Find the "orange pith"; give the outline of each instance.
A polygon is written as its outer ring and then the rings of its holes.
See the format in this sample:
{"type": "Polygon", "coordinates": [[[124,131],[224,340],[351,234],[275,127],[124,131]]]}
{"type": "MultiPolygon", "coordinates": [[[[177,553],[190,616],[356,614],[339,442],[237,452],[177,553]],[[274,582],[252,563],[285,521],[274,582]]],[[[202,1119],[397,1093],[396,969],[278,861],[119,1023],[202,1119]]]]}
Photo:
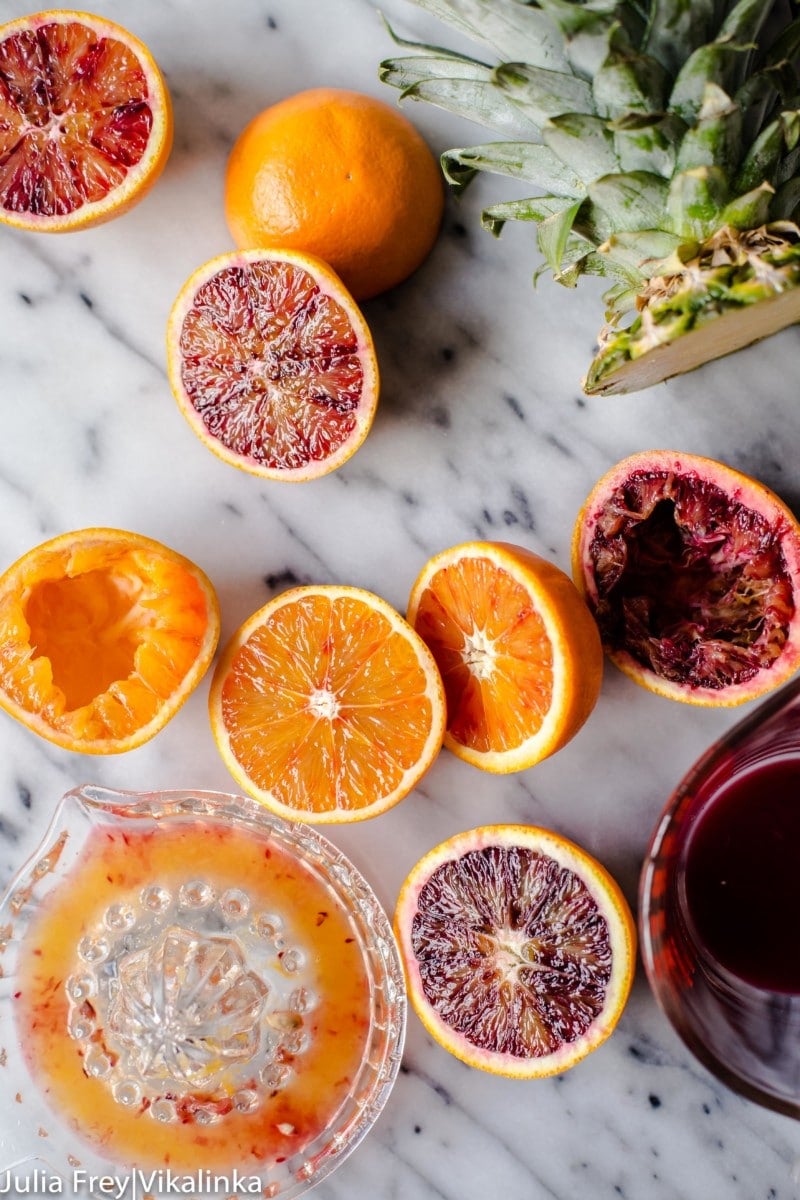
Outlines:
{"type": "Polygon", "coordinates": [[[200,569],[170,549],[141,535],[107,529],[91,529],[65,534],[28,552],[0,578],[0,706],[41,736],[65,748],[86,753],[115,753],[137,747],[161,729],[200,681],[213,656],[219,632],[217,601],[210,583],[200,569]]]}
{"type": "Polygon", "coordinates": [[[443,1047],[469,1065],[496,1074],[529,1080],[563,1072],[598,1047],[614,1030],[627,1000],[635,967],[636,926],[622,892],[604,867],[578,846],[554,832],[532,826],[496,824],[460,833],[433,849],[416,864],[402,886],[393,923],[403,960],[411,1003],[427,1030],[443,1047]]]}
{"type": "Polygon", "coordinates": [[[169,378],[175,398],[193,430],[218,457],[248,472],[270,479],[304,481],[324,475],[346,462],[367,436],[377,405],[379,381],[372,337],[362,315],[342,284],[325,264],[309,255],[287,251],[257,250],[223,255],[202,266],[184,285],[173,307],[167,330],[169,378]]]}
{"type": "Polygon", "coordinates": [[[408,619],[432,651],[442,674],[448,704],[448,725],[445,743],[457,756],[492,771],[511,771],[532,765],[566,744],[585,720],[597,699],[602,673],[602,654],[596,627],[570,580],[556,566],[521,548],[499,543],[468,543],[439,554],[426,565],[412,590],[408,619]]]}
{"type": "Polygon", "coordinates": [[[147,48],[123,28],[106,19],[78,11],[54,10],[20,18],[0,27],[0,221],[26,229],[56,232],[92,226],[122,213],[145,194],[163,169],[171,148],[172,120],[169,98],[162,77],[147,48]]]}
{"type": "Polygon", "coordinates": [[[288,591],[254,614],[233,637],[216,669],[209,700],[212,729],[222,755],[235,778],[250,794],[283,817],[320,822],[360,820],[386,810],[405,796],[431,764],[441,744],[444,725],[444,700],[440,678],[428,650],[397,613],[379,598],[353,587],[311,586],[288,591]]]}
{"type": "Polygon", "coordinates": [[[367,299],[401,282],[421,264],[435,242],[442,216],[444,195],[441,173],[429,148],[411,123],[394,108],[374,98],[347,90],[318,88],[289,97],[256,116],[240,136],[230,156],[226,178],[225,205],[227,221],[235,243],[242,248],[268,245],[311,252],[330,264],[357,300],[367,299]]]}

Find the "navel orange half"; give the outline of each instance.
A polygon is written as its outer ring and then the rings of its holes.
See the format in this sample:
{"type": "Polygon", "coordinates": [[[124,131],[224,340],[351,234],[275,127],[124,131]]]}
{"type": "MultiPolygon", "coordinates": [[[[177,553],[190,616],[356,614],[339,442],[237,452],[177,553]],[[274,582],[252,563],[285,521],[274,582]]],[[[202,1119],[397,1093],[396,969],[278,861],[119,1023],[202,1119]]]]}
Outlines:
{"type": "Polygon", "coordinates": [[[525,825],[493,825],[459,834],[433,849],[413,868],[400,892],[394,925],[404,964],[410,999],[425,1027],[442,1046],[468,1064],[492,1073],[528,1079],[564,1072],[597,1047],[613,1032],[629,994],[635,967],[635,924],[619,887],[604,868],[581,848],[553,832],[525,825]]]}
{"type": "Polygon", "coordinates": [[[471,542],[444,551],[426,563],[412,590],[407,618],[433,652],[444,681],[448,713],[445,745],[462,759],[491,772],[510,772],[529,767],[560,749],[573,737],[594,708],[601,685],[603,658],[597,627],[570,579],[552,563],[522,548],[503,543],[471,542]]]}
{"type": "Polygon", "coordinates": [[[216,667],[209,700],[212,729],[222,756],[235,779],[251,795],[282,817],[318,823],[358,821],[382,813],[404,798],[431,765],[440,748],[444,730],[444,694],[435,662],[420,638],[383,599],[354,587],[320,585],[291,589],[254,614],[235,634],[216,667]]]}
{"type": "Polygon", "coordinates": [[[0,221],[28,230],[60,232],[93,226],[123,213],[146,194],[167,162],[172,140],[172,114],[166,85],[148,49],[129,32],[105,18],[70,10],[53,10],[19,18],[0,27],[0,221]]]}
{"type": "Polygon", "coordinates": [[[219,636],[218,604],[211,583],[198,567],[174,551],[142,535],[113,529],[93,528],[64,534],[29,551],[0,577],[0,706],[37,734],[66,749],[92,754],[118,753],[139,746],[157,733],[191,694],[210,664],[219,636]]]}

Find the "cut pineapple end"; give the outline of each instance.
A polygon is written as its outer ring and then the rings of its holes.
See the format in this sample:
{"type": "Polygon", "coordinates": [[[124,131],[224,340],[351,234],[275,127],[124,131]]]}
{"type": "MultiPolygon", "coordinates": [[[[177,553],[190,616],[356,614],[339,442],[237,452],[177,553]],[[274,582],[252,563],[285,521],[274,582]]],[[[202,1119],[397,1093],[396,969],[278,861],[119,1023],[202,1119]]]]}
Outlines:
{"type": "Polygon", "coordinates": [[[608,395],[635,392],[697,368],[707,362],[730,354],[800,321],[800,287],[794,287],[778,295],[773,295],[746,307],[732,309],[707,320],[703,325],[687,332],[677,332],[673,338],[615,367],[608,367],[612,356],[607,352],[600,353],[594,360],[582,385],[587,395],[608,395]]]}

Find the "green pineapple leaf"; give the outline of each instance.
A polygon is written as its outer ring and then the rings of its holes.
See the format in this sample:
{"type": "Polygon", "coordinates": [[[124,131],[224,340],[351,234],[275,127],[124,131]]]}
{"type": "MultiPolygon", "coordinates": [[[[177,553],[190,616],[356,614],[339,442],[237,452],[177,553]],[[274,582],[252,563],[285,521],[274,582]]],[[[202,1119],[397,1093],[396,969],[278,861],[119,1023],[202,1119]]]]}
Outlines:
{"type": "Polygon", "coordinates": [[[585,195],[586,188],[578,176],[547,147],[537,143],[513,141],[491,143],[446,151],[442,156],[442,167],[446,178],[460,195],[478,172],[484,171],[519,179],[535,184],[547,192],[573,198],[585,195]]]}
{"type": "Polygon", "coordinates": [[[715,42],[699,48],[692,54],[678,74],[669,99],[669,109],[677,114],[690,125],[694,123],[702,106],[706,85],[710,82],[716,84],[726,91],[731,91],[728,81],[733,79],[735,65],[738,58],[748,53],[752,47],[729,42],[723,43],[715,42]]]}
{"type": "Polygon", "coordinates": [[[581,206],[581,200],[570,203],[563,196],[550,195],[500,202],[485,209],[481,215],[481,225],[496,237],[500,235],[504,225],[510,220],[541,223],[568,210],[574,210],[575,214],[581,206]]]}
{"type": "Polygon", "coordinates": [[[734,190],[738,192],[749,191],[765,181],[776,182],[777,173],[786,145],[786,140],[784,126],[781,120],[775,120],[766,127],[751,146],[733,182],[734,190]]]}
{"type": "Polygon", "coordinates": [[[588,189],[592,207],[591,220],[600,240],[604,240],[620,230],[635,232],[657,229],[663,221],[670,184],[660,176],[643,172],[607,175],[592,182],[588,189]]]}
{"type": "Polygon", "coordinates": [[[703,166],[719,166],[727,173],[734,171],[738,165],[741,145],[742,114],[739,108],[723,89],[713,83],[708,83],[705,89],[696,124],[688,129],[681,143],[677,159],[676,170],[683,171],[703,166]]]}
{"type": "Polygon", "coordinates": [[[643,277],[660,273],[664,260],[675,253],[682,240],[679,236],[662,230],[653,229],[614,235],[599,247],[597,253],[608,265],[608,273],[625,282],[627,288],[640,289],[643,277]]]}
{"type": "Polygon", "coordinates": [[[670,185],[667,206],[667,212],[673,232],[684,238],[701,241],[721,224],[720,214],[728,200],[728,183],[724,172],[717,166],[703,166],[676,174],[670,185]]]}
{"type": "Polygon", "coordinates": [[[521,60],[533,65],[556,70],[566,70],[568,66],[563,41],[552,21],[537,7],[512,0],[410,0],[418,7],[438,18],[469,38],[491,46],[503,60],[521,60]]]}
{"type": "Polygon", "coordinates": [[[651,0],[649,7],[649,18],[642,44],[643,50],[663,64],[675,76],[697,46],[706,44],[714,34],[715,0],[651,0]]]}
{"type": "Polygon", "coordinates": [[[616,173],[621,166],[614,146],[614,135],[603,119],[585,114],[568,113],[547,122],[542,130],[542,137],[546,145],[587,184],[600,176],[616,173]]]}
{"type": "Polygon", "coordinates": [[[539,248],[551,270],[556,273],[560,270],[563,254],[576,216],[581,205],[581,201],[577,201],[569,207],[548,217],[537,226],[537,235],[539,248]]]}
{"type": "Polygon", "coordinates": [[[686,126],[678,117],[672,114],[630,114],[608,124],[614,135],[614,146],[621,168],[625,173],[639,170],[659,174],[668,179],[675,170],[676,158],[686,126]]]}
{"type": "Polygon", "coordinates": [[[530,137],[538,134],[538,128],[513,101],[501,92],[493,82],[489,71],[485,80],[473,78],[455,78],[445,75],[416,78],[407,72],[401,60],[388,60],[381,64],[380,77],[383,81],[400,88],[402,99],[424,100],[506,136],[519,137],[530,137]]]}
{"type": "Polygon", "coordinates": [[[800,176],[795,176],[782,184],[772,201],[770,208],[770,216],[772,220],[797,220],[800,206],[800,176]]]}
{"type": "Polygon", "coordinates": [[[775,194],[775,188],[765,181],[759,186],[729,202],[721,212],[720,223],[742,230],[756,228],[766,223],[769,219],[771,203],[775,194]]]}
{"type": "Polygon", "coordinates": [[[716,41],[720,43],[726,41],[733,43],[754,43],[758,37],[760,30],[770,11],[771,3],[767,0],[738,0],[726,17],[717,35],[716,41]]]}
{"type": "Polygon", "coordinates": [[[536,126],[540,127],[550,118],[566,112],[592,112],[594,107],[591,87],[587,83],[571,74],[546,70],[521,63],[506,63],[497,67],[492,77],[502,91],[515,103],[536,126]]]}
{"type": "Polygon", "coordinates": [[[776,182],[779,187],[800,173],[800,146],[797,146],[786,155],[781,162],[776,173],[776,182]]]}
{"type": "MultiPolygon", "coordinates": [[[[664,111],[669,81],[665,68],[654,58],[636,52],[621,26],[617,25],[610,31],[607,57],[594,77],[593,90],[596,109],[599,115],[614,119],[636,112],[649,113],[664,111]]],[[[581,111],[591,111],[588,105],[581,111]]]]}

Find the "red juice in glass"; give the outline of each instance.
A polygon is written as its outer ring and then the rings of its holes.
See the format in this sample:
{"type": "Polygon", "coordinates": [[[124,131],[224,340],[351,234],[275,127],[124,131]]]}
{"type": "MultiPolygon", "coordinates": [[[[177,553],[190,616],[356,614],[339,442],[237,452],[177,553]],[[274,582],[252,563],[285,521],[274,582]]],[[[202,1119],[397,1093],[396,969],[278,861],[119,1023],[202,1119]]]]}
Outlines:
{"type": "Polygon", "coordinates": [[[659,820],[642,872],[640,919],[644,962],[657,999],[690,1049],[722,1080],[751,1099],[794,1116],[800,1116],[800,760],[800,682],[795,682],[767,701],[704,756],[679,787],[659,820]]]}

